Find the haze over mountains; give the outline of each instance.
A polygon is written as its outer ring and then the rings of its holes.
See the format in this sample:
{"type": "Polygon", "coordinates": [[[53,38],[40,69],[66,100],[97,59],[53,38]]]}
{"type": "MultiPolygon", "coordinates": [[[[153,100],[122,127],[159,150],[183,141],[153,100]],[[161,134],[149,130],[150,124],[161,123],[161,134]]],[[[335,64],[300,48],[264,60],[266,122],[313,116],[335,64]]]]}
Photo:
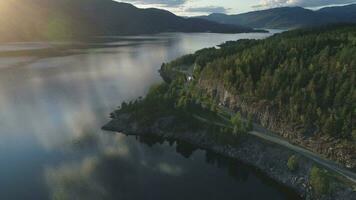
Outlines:
{"type": "Polygon", "coordinates": [[[30,40],[35,38],[42,39],[50,39],[99,35],[146,34],[164,32],[203,32],[232,33],[249,32],[254,31],[250,28],[235,25],[227,25],[201,19],[194,18],[188,19],[177,16],[167,11],[153,8],[149,9],[140,9],[130,4],[117,2],[110,0],[16,0],[7,0],[0,2],[0,40],[30,40]]]}
{"type": "Polygon", "coordinates": [[[248,26],[256,28],[277,28],[284,29],[306,27],[322,25],[333,23],[356,23],[356,3],[351,5],[334,7],[329,7],[314,11],[300,7],[283,7],[251,12],[240,14],[235,15],[217,14],[215,13],[207,16],[203,16],[197,17],[201,19],[205,19],[221,23],[240,25],[248,26]]]}
{"type": "Polygon", "coordinates": [[[121,3],[111,0],[8,0],[0,2],[0,41],[39,40],[49,40],[61,38],[83,38],[101,35],[121,35],[150,34],[164,32],[202,32],[231,33],[252,32],[255,30],[247,27],[260,28],[275,28],[286,29],[322,25],[330,23],[348,22],[356,22],[356,5],[350,5],[346,6],[325,8],[315,11],[310,10],[299,7],[284,7],[246,13],[236,15],[214,14],[207,16],[188,18],[179,17],[168,11],[154,8],[145,9],[141,9],[127,3],[121,3]]]}

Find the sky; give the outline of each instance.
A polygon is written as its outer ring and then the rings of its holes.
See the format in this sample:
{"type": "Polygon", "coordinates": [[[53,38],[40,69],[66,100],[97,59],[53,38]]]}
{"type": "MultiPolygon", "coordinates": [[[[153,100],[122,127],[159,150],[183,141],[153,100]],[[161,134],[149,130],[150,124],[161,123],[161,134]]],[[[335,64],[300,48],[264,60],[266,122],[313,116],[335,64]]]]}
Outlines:
{"type": "Polygon", "coordinates": [[[356,3],[356,0],[116,0],[123,2],[131,3],[138,7],[143,8],[153,7],[165,9],[170,11],[178,15],[185,16],[189,16],[204,15],[212,13],[219,13],[236,14],[251,11],[284,6],[299,6],[308,8],[313,9],[327,6],[342,5],[356,3]]]}

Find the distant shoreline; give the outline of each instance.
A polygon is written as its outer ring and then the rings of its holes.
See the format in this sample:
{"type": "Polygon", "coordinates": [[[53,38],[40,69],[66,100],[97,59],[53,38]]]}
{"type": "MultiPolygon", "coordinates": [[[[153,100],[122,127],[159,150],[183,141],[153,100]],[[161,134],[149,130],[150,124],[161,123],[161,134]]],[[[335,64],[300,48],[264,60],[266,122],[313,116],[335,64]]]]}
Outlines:
{"type": "Polygon", "coordinates": [[[141,36],[153,36],[158,34],[179,33],[193,34],[196,33],[204,33],[227,34],[233,34],[256,33],[269,33],[271,32],[269,31],[273,29],[256,28],[249,31],[248,30],[238,31],[224,31],[218,32],[220,31],[167,31],[159,32],[135,33],[130,33],[111,34],[85,35],[81,35],[70,37],[51,38],[51,39],[43,37],[35,37],[30,39],[28,38],[11,38],[1,37],[1,34],[0,37],[0,45],[3,44],[11,43],[28,42],[71,42],[75,41],[84,42],[91,42],[96,41],[99,39],[105,39],[112,38],[112,40],[119,37],[125,37],[134,36],[132,37],[141,36]]]}

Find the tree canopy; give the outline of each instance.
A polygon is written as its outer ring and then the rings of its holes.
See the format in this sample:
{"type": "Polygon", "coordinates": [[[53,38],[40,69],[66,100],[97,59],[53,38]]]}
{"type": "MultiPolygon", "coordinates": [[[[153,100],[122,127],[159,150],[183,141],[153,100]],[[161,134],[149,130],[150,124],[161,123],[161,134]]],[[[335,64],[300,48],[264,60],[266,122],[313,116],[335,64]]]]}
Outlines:
{"type": "Polygon", "coordinates": [[[223,82],[225,88],[230,92],[252,102],[266,102],[276,108],[279,116],[290,123],[302,125],[305,129],[314,130],[318,133],[340,138],[350,139],[355,137],[356,88],[356,25],[335,25],[324,27],[291,31],[276,35],[264,40],[244,40],[224,43],[218,48],[203,49],[191,55],[185,56],[171,63],[164,64],[162,68],[165,72],[183,66],[199,66],[198,70],[194,72],[195,80],[218,80],[223,82]]]}

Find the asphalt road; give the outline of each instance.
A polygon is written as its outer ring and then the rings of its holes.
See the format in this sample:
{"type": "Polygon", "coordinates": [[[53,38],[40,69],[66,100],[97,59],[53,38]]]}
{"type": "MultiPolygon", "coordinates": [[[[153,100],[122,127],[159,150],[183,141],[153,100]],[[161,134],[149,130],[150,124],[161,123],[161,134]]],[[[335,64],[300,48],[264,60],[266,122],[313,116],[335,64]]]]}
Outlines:
{"type": "MultiPolygon", "coordinates": [[[[296,145],[293,145],[283,138],[266,129],[259,125],[254,123],[254,130],[247,133],[249,134],[265,140],[282,146],[310,159],[319,164],[327,169],[336,173],[346,178],[356,184],[356,174],[350,170],[330,160],[323,158],[322,156],[311,151],[296,145]]],[[[212,122],[205,118],[197,115],[193,115],[198,119],[207,122],[213,123],[216,125],[223,127],[227,127],[228,125],[217,122],[212,122]]],[[[233,116],[235,113],[225,107],[221,106],[220,107],[221,110],[231,116],[233,116]]],[[[189,75],[189,72],[185,71],[181,71],[181,72],[189,75]]],[[[228,121],[230,121],[223,116],[220,116],[228,121]]]]}
{"type": "Polygon", "coordinates": [[[334,162],[330,160],[326,159],[315,153],[306,149],[290,143],[284,139],[268,131],[264,130],[264,128],[259,126],[260,125],[254,125],[254,130],[250,132],[249,133],[249,134],[260,138],[270,142],[275,143],[282,146],[294,151],[299,154],[304,156],[312,160],[321,165],[327,169],[341,175],[354,183],[356,183],[356,173],[353,172],[334,162]]]}
{"type": "MultiPolygon", "coordinates": [[[[281,137],[277,135],[257,124],[254,124],[254,130],[247,133],[249,134],[267,141],[273,143],[277,144],[293,151],[301,155],[310,159],[329,170],[334,172],[346,178],[356,184],[356,173],[355,173],[336,163],[330,160],[324,158],[320,156],[320,155],[301,147],[290,143],[288,141],[281,137]]],[[[213,123],[218,126],[225,127],[227,127],[227,125],[222,123],[214,122],[208,120],[203,117],[195,115],[194,117],[202,121],[206,122],[213,123]]]]}

